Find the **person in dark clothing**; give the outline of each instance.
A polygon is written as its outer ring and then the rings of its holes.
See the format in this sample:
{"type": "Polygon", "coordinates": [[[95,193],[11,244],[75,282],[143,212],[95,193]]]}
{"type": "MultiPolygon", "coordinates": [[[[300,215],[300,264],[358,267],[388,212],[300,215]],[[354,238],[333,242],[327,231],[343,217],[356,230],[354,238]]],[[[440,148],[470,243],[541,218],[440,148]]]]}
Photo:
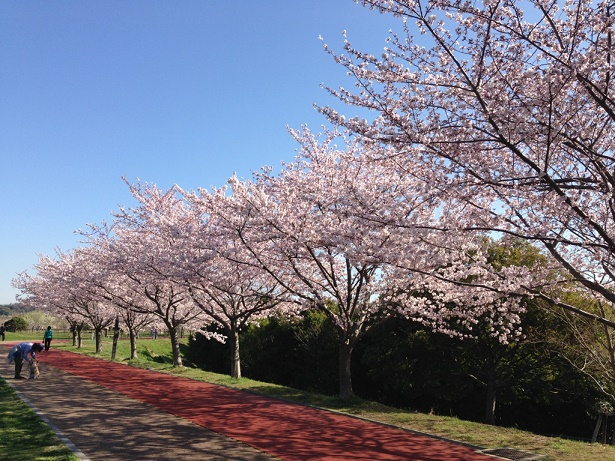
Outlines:
{"type": "Polygon", "coordinates": [[[44,334],[44,347],[45,351],[48,351],[50,347],[51,340],[53,339],[53,332],[51,326],[48,326],[47,329],[44,334]]]}

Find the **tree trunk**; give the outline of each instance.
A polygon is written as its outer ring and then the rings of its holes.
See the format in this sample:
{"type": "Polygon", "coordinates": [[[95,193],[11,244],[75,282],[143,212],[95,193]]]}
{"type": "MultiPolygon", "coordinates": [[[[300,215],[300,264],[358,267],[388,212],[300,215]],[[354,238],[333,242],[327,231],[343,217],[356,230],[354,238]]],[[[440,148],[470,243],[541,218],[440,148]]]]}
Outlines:
{"type": "Polygon", "coordinates": [[[491,367],[487,372],[486,392],[485,411],[485,424],[495,425],[496,396],[497,392],[497,386],[496,373],[495,369],[491,367]]]}
{"type": "Polygon", "coordinates": [[[137,355],[136,340],[138,336],[138,334],[133,330],[135,329],[131,328],[129,330],[130,345],[131,351],[131,360],[135,360],[138,358],[137,355]]]}
{"type": "Polygon", "coordinates": [[[340,400],[345,401],[350,400],[354,395],[352,384],[351,367],[351,360],[354,347],[356,341],[353,341],[345,337],[338,345],[338,360],[339,368],[338,372],[339,376],[339,396],[340,400]]]}
{"type": "Polygon", "coordinates": [[[232,327],[229,336],[230,344],[231,372],[231,376],[237,379],[241,378],[240,352],[239,341],[239,334],[238,330],[234,327],[232,327]]]}
{"type": "Polygon", "coordinates": [[[176,327],[167,325],[169,331],[171,344],[172,348],[173,362],[173,367],[183,367],[179,344],[178,332],[176,327]]]}
{"type": "Polygon", "coordinates": [[[102,351],[102,328],[100,327],[96,327],[95,330],[95,346],[96,354],[100,354],[102,351]]]}
{"type": "Polygon", "coordinates": [[[77,348],[81,348],[83,344],[82,332],[83,328],[84,325],[82,324],[76,326],[77,342],[77,348]]]}
{"type": "Polygon", "coordinates": [[[115,320],[114,330],[113,341],[111,359],[115,360],[117,348],[117,344],[119,339],[119,334],[120,330],[119,325],[119,319],[117,316],[115,320]]]}

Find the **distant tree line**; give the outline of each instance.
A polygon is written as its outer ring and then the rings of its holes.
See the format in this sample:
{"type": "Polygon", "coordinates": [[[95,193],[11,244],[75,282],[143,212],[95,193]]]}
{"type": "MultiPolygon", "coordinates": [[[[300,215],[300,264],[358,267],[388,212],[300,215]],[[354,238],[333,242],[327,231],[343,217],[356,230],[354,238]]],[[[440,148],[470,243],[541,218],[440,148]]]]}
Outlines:
{"type": "Polygon", "coordinates": [[[10,317],[16,315],[20,315],[25,313],[34,311],[35,309],[34,307],[28,306],[21,304],[17,303],[8,304],[0,305],[0,317],[10,317]]]}

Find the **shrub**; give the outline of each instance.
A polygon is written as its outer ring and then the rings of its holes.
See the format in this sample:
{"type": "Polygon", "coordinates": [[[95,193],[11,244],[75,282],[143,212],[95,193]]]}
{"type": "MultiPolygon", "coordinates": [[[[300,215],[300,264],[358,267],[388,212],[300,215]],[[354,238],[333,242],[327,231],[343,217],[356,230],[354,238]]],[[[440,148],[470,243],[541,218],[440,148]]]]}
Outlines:
{"type": "Polygon", "coordinates": [[[6,330],[10,332],[14,332],[23,331],[27,329],[28,328],[28,324],[26,320],[25,320],[21,317],[12,317],[12,318],[5,322],[6,330]]]}

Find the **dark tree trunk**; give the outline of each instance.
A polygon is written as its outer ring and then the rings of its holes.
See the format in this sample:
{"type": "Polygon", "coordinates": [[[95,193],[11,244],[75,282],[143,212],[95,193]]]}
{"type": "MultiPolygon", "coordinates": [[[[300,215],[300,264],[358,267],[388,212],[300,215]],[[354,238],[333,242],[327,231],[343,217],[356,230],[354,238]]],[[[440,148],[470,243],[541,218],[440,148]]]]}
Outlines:
{"type": "Polygon", "coordinates": [[[495,367],[491,367],[487,372],[486,390],[485,413],[485,424],[495,425],[496,396],[497,398],[497,379],[495,367]]]}
{"type": "Polygon", "coordinates": [[[117,348],[117,342],[118,344],[120,330],[119,325],[119,319],[117,316],[115,320],[114,330],[113,341],[111,359],[115,360],[117,348]]]}
{"type": "Polygon", "coordinates": [[[350,400],[354,395],[352,383],[351,364],[352,353],[356,342],[346,338],[340,341],[338,348],[339,380],[339,398],[344,401],[350,400]]]}
{"type": "Polygon", "coordinates": [[[95,330],[95,349],[97,354],[101,353],[102,351],[102,327],[96,327],[95,330]]]}
{"type": "Polygon", "coordinates": [[[80,324],[76,326],[77,344],[77,348],[81,348],[83,344],[83,342],[82,333],[84,324],[80,324]]]}

